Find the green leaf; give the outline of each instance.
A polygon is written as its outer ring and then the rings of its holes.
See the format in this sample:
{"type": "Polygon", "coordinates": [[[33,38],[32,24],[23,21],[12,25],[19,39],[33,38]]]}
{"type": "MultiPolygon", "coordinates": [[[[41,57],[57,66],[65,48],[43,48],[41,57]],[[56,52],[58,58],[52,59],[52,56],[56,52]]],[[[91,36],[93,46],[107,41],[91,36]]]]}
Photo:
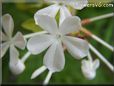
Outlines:
{"type": "Polygon", "coordinates": [[[33,32],[38,32],[43,30],[37,25],[35,23],[34,19],[28,19],[28,20],[22,23],[22,27],[27,30],[29,30],[33,32]]]}

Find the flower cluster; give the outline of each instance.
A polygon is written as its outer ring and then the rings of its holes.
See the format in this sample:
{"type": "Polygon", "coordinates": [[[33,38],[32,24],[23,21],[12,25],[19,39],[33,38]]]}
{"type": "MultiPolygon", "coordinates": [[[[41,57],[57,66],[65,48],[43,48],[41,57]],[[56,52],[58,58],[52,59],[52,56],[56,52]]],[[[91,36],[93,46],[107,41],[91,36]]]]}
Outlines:
{"type": "MultiPolygon", "coordinates": [[[[10,49],[10,58],[9,65],[12,72],[12,73],[17,74],[19,74],[23,72],[25,68],[25,67],[24,63],[31,54],[33,55],[37,55],[41,53],[45,50],[47,49],[45,56],[44,54],[43,64],[44,65],[37,69],[36,69],[34,73],[32,74],[31,79],[34,79],[46,70],[49,70],[49,72],[45,80],[44,79],[44,84],[48,84],[49,81],[53,73],[62,71],[64,69],[65,63],[65,59],[64,50],[67,50],[75,59],[82,60],[81,69],[83,74],[86,78],[90,80],[95,78],[96,74],[96,71],[100,65],[99,59],[93,60],[89,50],[89,48],[97,54],[103,62],[107,63],[107,64],[112,71],[114,71],[111,64],[105,59],[104,58],[87,40],[71,35],[72,32],[79,33],[80,31],[84,31],[86,30],[82,29],[81,20],[78,16],[73,16],[68,8],[68,6],[72,7],[74,9],[80,10],[84,8],[87,5],[88,1],[86,0],[44,0],[48,3],[54,3],[54,4],[43,9],[39,10],[35,13],[34,18],[36,25],[38,25],[44,30],[43,32],[35,33],[25,36],[20,32],[16,32],[18,33],[13,37],[11,36],[13,35],[14,23],[12,18],[11,15],[7,14],[3,16],[2,21],[3,27],[3,31],[0,31],[0,36],[2,37],[0,40],[0,58],[2,58],[5,54],[9,47],[10,49]],[[18,48],[23,50],[26,46],[28,50],[28,51],[23,57],[21,60],[19,57],[19,53],[17,49],[18,48]],[[59,12],[59,22],[57,22],[56,18],[55,18],[58,12],[59,12]],[[88,59],[84,59],[87,55],[88,59]],[[25,40],[29,37],[28,41],[25,40]]],[[[105,43],[100,39],[93,35],[90,36],[92,37],[99,42],[105,45],[110,49],[112,50],[112,47],[105,43]]],[[[84,32],[87,33],[87,32],[88,31],[84,32]]]]}
{"type": "Polygon", "coordinates": [[[23,71],[25,67],[23,63],[22,63],[18,57],[19,57],[19,53],[17,49],[17,48],[24,49],[25,49],[26,43],[26,41],[23,36],[21,32],[17,32],[17,33],[13,38],[12,35],[13,35],[14,23],[12,17],[8,14],[4,15],[2,18],[3,28],[4,34],[1,30],[0,33],[0,34],[2,37],[0,40],[0,58],[2,58],[5,54],[9,47],[10,49],[10,60],[9,64],[11,71],[15,74],[19,74],[23,71]]]}

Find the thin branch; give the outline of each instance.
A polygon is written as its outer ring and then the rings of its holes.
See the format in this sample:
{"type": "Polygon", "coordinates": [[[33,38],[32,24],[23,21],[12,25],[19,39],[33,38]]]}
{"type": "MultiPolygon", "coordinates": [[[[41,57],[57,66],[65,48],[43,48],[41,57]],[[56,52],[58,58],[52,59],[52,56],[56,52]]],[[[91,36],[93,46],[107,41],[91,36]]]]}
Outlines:
{"type": "Polygon", "coordinates": [[[98,20],[104,19],[107,18],[114,16],[114,13],[109,13],[107,14],[106,14],[99,16],[91,18],[90,19],[91,22],[98,20]]]}
{"type": "Polygon", "coordinates": [[[107,14],[101,15],[96,17],[90,18],[89,18],[82,20],[82,25],[88,24],[95,21],[107,18],[112,17],[114,16],[114,13],[109,13],[107,14]]]}
{"type": "Polygon", "coordinates": [[[31,54],[30,52],[27,52],[21,59],[22,62],[24,63],[28,58],[31,54]]]}
{"type": "Polygon", "coordinates": [[[48,32],[46,31],[40,31],[42,32],[37,32],[25,35],[24,36],[25,39],[38,35],[44,34],[48,32]]]}
{"type": "Polygon", "coordinates": [[[85,33],[87,35],[95,40],[109,49],[109,50],[114,51],[114,47],[110,45],[106,42],[97,36],[93,34],[88,30],[84,28],[82,28],[81,31],[85,33]]]}
{"type": "Polygon", "coordinates": [[[114,67],[102,54],[95,48],[90,44],[89,45],[90,49],[103,61],[112,72],[114,72],[114,67]]]}
{"type": "Polygon", "coordinates": [[[92,62],[93,60],[91,55],[89,51],[88,53],[88,57],[87,55],[88,59],[89,60],[92,62]]]}

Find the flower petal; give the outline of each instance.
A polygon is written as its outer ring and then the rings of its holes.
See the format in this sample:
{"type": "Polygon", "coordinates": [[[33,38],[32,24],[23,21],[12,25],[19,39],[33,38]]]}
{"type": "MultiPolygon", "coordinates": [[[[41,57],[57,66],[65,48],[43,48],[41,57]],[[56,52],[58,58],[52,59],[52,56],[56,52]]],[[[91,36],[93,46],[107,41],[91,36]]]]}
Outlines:
{"type": "Polygon", "coordinates": [[[39,67],[41,68],[36,69],[33,73],[31,77],[31,79],[33,79],[37,77],[44,72],[47,68],[44,66],[39,67]]]}
{"type": "Polygon", "coordinates": [[[1,31],[0,32],[0,43],[3,41],[7,41],[8,39],[6,35],[1,31]]]}
{"type": "Polygon", "coordinates": [[[12,44],[13,42],[15,46],[21,49],[25,49],[26,43],[26,42],[21,32],[17,32],[17,33],[13,39],[13,40],[12,44]]]}
{"type": "Polygon", "coordinates": [[[67,34],[73,32],[78,32],[81,28],[81,22],[80,18],[76,16],[71,16],[73,17],[67,17],[62,23],[59,29],[62,34],[67,34]]]}
{"type": "Polygon", "coordinates": [[[15,64],[19,63],[18,62],[19,53],[18,50],[13,46],[15,45],[10,45],[10,63],[15,64]]]}
{"type": "Polygon", "coordinates": [[[13,32],[14,26],[14,22],[12,16],[9,14],[5,14],[2,19],[3,27],[4,30],[6,34],[10,39],[11,37],[13,32]]]}
{"type": "Polygon", "coordinates": [[[89,51],[89,49],[88,42],[84,40],[77,38],[68,36],[64,36],[63,42],[66,47],[68,51],[74,58],[79,59],[83,58],[83,57],[87,56],[87,55],[89,51]]]}
{"type": "Polygon", "coordinates": [[[34,16],[36,24],[37,22],[37,16],[40,15],[47,15],[51,17],[55,17],[58,12],[60,8],[61,7],[57,4],[55,4],[50,6],[49,6],[43,9],[37,11],[34,16]]]}
{"type": "Polygon", "coordinates": [[[81,62],[85,69],[88,69],[88,65],[89,67],[91,65],[92,68],[92,65],[91,64],[89,60],[84,60],[86,59],[82,60],[82,62],[81,62]]]}
{"type": "Polygon", "coordinates": [[[50,35],[42,34],[44,35],[38,35],[33,37],[28,40],[28,42],[27,47],[29,51],[33,54],[38,54],[42,52],[50,46],[53,42],[54,41],[52,36],[50,35]]]}
{"type": "Polygon", "coordinates": [[[72,16],[69,10],[64,6],[63,5],[60,9],[60,16],[59,25],[61,25],[64,20],[68,17],[72,16]]]}
{"type": "Polygon", "coordinates": [[[64,54],[63,49],[61,43],[62,42],[54,41],[56,42],[52,45],[50,47],[46,53],[44,57],[44,61],[43,61],[45,66],[51,71],[54,72],[58,72],[62,70],[64,68],[65,62],[64,54]]]}
{"type": "Polygon", "coordinates": [[[84,8],[84,6],[85,8],[88,2],[88,0],[75,0],[71,2],[70,1],[69,5],[76,9],[79,9],[80,10],[84,8]]]}
{"type": "Polygon", "coordinates": [[[10,59],[9,66],[12,73],[17,75],[18,74],[22,73],[24,71],[25,67],[24,63],[17,57],[19,57],[19,53],[16,48],[12,45],[10,47],[10,59]]]}
{"type": "Polygon", "coordinates": [[[6,43],[1,43],[0,46],[0,59],[4,56],[7,51],[9,47],[9,42],[4,42],[6,43]]]}
{"type": "Polygon", "coordinates": [[[43,29],[47,31],[52,34],[56,34],[58,31],[58,29],[56,21],[54,18],[44,15],[39,15],[35,18],[36,20],[36,24],[38,25],[43,29]]]}
{"type": "Polygon", "coordinates": [[[52,76],[53,72],[51,71],[49,71],[43,83],[43,85],[48,85],[49,82],[52,76]]]}
{"type": "Polygon", "coordinates": [[[100,66],[100,62],[99,59],[96,59],[93,63],[93,67],[95,70],[100,66]]]}

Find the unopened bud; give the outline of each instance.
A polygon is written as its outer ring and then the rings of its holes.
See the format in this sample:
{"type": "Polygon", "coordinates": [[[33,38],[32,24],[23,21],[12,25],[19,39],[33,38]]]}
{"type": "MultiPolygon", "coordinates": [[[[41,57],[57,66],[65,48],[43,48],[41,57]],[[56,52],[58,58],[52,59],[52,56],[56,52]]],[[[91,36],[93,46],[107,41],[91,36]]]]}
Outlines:
{"type": "Polygon", "coordinates": [[[24,63],[22,62],[20,61],[22,60],[18,60],[18,61],[15,65],[14,63],[10,63],[10,66],[9,64],[11,72],[16,75],[20,74],[24,71],[25,67],[24,63]]]}

